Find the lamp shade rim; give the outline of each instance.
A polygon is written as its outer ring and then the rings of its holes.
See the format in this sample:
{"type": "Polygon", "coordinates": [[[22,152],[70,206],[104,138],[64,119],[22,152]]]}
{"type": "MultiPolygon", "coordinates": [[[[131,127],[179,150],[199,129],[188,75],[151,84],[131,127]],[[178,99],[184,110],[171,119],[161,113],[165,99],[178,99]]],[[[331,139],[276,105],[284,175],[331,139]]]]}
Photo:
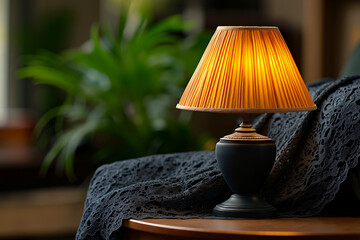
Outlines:
{"type": "Polygon", "coordinates": [[[263,30],[278,30],[278,27],[274,26],[219,26],[218,25],[217,30],[231,30],[242,29],[263,30]]]}
{"type": "Polygon", "coordinates": [[[185,106],[178,104],[176,106],[177,109],[192,111],[204,112],[225,113],[274,113],[295,112],[312,111],[317,109],[317,106],[314,104],[313,106],[294,108],[278,108],[268,109],[262,108],[264,109],[258,108],[259,109],[253,108],[237,108],[239,109],[231,108],[211,108],[191,107],[185,106]]]}

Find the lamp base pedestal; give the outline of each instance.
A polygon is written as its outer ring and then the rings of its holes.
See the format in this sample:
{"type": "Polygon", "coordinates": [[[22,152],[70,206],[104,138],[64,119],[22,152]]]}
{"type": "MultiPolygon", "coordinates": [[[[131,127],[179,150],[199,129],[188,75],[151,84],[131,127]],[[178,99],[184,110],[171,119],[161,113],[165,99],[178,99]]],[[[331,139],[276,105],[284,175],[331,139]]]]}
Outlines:
{"type": "Polygon", "coordinates": [[[275,208],[258,197],[253,195],[247,195],[233,194],[229,199],[222,203],[217,205],[213,210],[213,215],[220,217],[226,217],[246,219],[253,219],[272,218],[276,217],[276,210],[275,208]]]}
{"type": "Polygon", "coordinates": [[[215,155],[225,181],[234,194],[227,200],[214,208],[213,213],[215,216],[251,219],[268,218],[276,217],[276,209],[264,201],[260,198],[256,196],[260,191],[273,166],[276,154],[276,147],[274,141],[268,137],[257,134],[248,121],[244,121],[234,133],[224,137],[216,144],[215,155]]]}

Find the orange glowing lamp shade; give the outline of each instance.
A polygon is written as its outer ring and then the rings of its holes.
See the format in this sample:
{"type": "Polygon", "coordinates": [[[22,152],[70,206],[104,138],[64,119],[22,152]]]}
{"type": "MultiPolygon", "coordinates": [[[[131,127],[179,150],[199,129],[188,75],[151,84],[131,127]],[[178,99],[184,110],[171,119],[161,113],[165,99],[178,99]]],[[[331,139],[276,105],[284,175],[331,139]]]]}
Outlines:
{"type": "Polygon", "coordinates": [[[306,87],[288,48],[278,28],[274,27],[219,26],[216,30],[208,45],[176,108],[195,111],[239,113],[258,113],[281,112],[307,111],[317,109],[306,87]]]}

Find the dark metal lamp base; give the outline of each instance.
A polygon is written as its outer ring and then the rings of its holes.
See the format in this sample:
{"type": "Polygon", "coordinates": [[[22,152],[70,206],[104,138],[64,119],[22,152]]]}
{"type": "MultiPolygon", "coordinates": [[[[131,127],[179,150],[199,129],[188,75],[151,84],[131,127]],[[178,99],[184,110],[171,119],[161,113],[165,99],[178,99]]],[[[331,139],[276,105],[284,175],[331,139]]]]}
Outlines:
{"type": "Polygon", "coordinates": [[[213,215],[220,217],[226,217],[248,219],[275,218],[276,216],[276,209],[272,206],[256,196],[250,195],[245,195],[233,194],[229,199],[222,203],[217,205],[213,210],[213,215]]]}

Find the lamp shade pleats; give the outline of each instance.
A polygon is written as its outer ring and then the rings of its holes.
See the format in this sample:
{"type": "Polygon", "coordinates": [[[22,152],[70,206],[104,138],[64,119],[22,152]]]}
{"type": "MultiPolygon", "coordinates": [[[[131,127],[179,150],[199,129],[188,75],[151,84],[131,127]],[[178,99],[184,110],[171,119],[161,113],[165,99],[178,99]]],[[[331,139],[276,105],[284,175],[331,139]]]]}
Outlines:
{"type": "Polygon", "coordinates": [[[313,102],[281,33],[277,27],[218,27],[208,45],[176,108],[197,111],[241,113],[255,113],[301,111],[313,110],[317,108],[313,102]]]}

